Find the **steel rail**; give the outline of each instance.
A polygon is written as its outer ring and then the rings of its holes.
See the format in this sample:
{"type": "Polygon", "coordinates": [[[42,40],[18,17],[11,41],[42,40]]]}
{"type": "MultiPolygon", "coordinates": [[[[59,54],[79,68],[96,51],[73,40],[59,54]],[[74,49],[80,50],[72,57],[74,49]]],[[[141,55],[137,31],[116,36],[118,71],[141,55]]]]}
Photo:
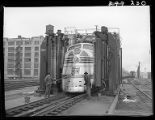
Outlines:
{"type": "Polygon", "coordinates": [[[129,81],[138,91],[151,100],[152,100],[152,97],[148,95],[141,90],[137,87],[135,87],[137,86],[133,84],[135,83],[133,83],[130,81],[129,81]]]}
{"type": "Polygon", "coordinates": [[[67,109],[72,106],[76,103],[80,101],[86,97],[86,94],[81,94],[83,95],[79,95],[74,97],[61,102],[59,104],[53,105],[50,106],[40,111],[39,112],[32,115],[30,116],[52,116],[57,115],[61,112],[67,109]]]}
{"type": "Polygon", "coordinates": [[[42,105],[47,104],[54,100],[58,100],[59,99],[64,98],[64,95],[59,95],[61,96],[53,96],[49,98],[42,99],[37,101],[32,102],[28,104],[26,104],[12,108],[11,108],[7,110],[6,111],[6,116],[14,116],[23,112],[23,111],[27,111],[31,109],[42,105]]]}
{"type": "Polygon", "coordinates": [[[41,110],[46,108],[52,105],[54,105],[58,104],[58,103],[63,101],[67,99],[69,99],[69,97],[66,97],[64,98],[50,102],[48,105],[48,103],[46,104],[35,108],[27,111],[25,112],[23,112],[14,116],[15,117],[21,117],[26,116],[30,116],[38,112],[38,111],[42,111],[41,110]]]}

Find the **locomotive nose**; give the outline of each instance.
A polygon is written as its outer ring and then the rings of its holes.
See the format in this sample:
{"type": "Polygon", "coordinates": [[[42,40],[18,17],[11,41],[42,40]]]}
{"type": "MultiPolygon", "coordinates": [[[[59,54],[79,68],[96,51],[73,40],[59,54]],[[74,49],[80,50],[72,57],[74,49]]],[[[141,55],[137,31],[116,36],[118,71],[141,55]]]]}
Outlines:
{"type": "Polygon", "coordinates": [[[75,63],[79,63],[80,60],[79,59],[76,55],[73,59],[74,64],[75,63]]]}

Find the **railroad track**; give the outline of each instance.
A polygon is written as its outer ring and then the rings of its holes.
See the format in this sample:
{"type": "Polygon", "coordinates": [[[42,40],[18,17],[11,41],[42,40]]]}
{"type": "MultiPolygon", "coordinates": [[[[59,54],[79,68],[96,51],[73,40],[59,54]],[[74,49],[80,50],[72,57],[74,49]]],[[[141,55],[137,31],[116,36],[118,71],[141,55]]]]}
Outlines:
{"type": "Polygon", "coordinates": [[[76,103],[84,99],[87,95],[85,94],[81,94],[83,95],[78,95],[73,97],[60,102],[57,104],[49,106],[42,110],[30,116],[55,116],[59,114],[63,111],[69,108],[75,104],[76,103]]]}
{"type": "Polygon", "coordinates": [[[149,81],[145,82],[145,84],[143,86],[143,87],[151,90],[152,88],[151,82],[149,81]]]}
{"type": "Polygon", "coordinates": [[[150,105],[151,102],[152,104],[152,97],[144,91],[143,91],[140,89],[133,83],[129,81],[129,83],[131,83],[134,87],[135,88],[137,89],[137,95],[141,98],[143,102],[150,105]]]}
{"type": "MultiPolygon", "coordinates": [[[[65,95],[60,95],[58,96],[53,96],[47,99],[46,97],[46,99],[42,99],[37,101],[31,102],[31,103],[19,106],[6,110],[6,116],[9,117],[14,117],[27,115],[29,112],[28,111],[32,110],[36,109],[34,110],[40,109],[37,107],[44,106],[44,108],[46,104],[47,105],[51,103],[51,101],[57,101],[63,98],[67,98],[66,97],[65,95]]],[[[32,111],[31,112],[32,114],[32,111]]]]}
{"type": "Polygon", "coordinates": [[[9,117],[19,117],[24,116],[22,117],[27,116],[48,116],[55,115],[59,114],[59,113],[75,104],[77,102],[85,98],[86,94],[81,94],[83,95],[66,96],[54,97],[52,97],[48,99],[40,100],[36,102],[33,102],[29,104],[20,106],[15,108],[10,109],[5,112],[8,114],[5,114],[9,117]]]}

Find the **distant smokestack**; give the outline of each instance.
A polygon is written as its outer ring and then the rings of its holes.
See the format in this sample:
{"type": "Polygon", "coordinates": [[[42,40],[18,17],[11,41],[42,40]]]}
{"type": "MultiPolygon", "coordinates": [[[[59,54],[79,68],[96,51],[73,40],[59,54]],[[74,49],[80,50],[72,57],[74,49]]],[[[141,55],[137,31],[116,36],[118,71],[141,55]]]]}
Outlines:
{"type": "Polygon", "coordinates": [[[137,69],[137,78],[140,78],[140,61],[137,69]]]}

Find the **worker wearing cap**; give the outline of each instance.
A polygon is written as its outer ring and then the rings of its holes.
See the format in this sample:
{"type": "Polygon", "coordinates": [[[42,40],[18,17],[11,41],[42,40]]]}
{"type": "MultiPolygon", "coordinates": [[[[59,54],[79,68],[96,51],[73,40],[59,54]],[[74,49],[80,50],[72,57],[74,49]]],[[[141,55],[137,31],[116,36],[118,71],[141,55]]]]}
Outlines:
{"type": "Polygon", "coordinates": [[[49,99],[50,95],[51,87],[52,83],[50,74],[48,73],[45,78],[44,80],[46,84],[45,95],[45,97],[48,97],[49,99]]]}
{"type": "Polygon", "coordinates": [[[87,72],[84,73],[84,78],[87,92],[88,96],[89,99],[91,96],[91,85],[90,78],[87,72]]]}

